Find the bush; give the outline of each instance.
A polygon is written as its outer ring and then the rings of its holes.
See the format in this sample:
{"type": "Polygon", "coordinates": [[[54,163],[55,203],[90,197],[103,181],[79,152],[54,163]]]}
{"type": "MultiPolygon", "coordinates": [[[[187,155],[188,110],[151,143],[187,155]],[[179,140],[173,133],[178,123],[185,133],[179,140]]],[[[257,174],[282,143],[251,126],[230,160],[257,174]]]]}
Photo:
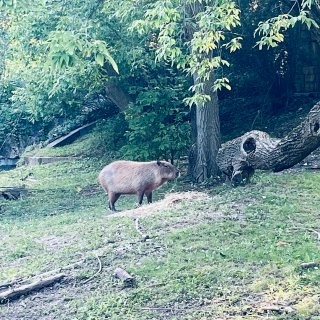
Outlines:
{"type": "Polygon", "coordinates": [[[106,156],[110,156],[110,153],[118,152],[115,158],[121,157],[121,153],[118,151],[127,143],[127,139],[125,135],[126,131],[128,130],[128,126],[123,114],[118,114],[110,118],[102,121],[98,123],[91,140],[92,148],[92,154],[99,158],[106,156]]]}
{"type": "Polygon", "coordinates": [[[125,118],[128,123],[129,129],[126,134],[129,143],[123,147],[122,150],[126,157],[136,160],[165,159],[172,161],[186,154],[190,143],[190,124],[189,111],[183,102],[183,96],[180,90],[168,86],[164,88],[158,87],[146,90],[139,93],[135,104],[131,104],[125,114],[125,118]]]}

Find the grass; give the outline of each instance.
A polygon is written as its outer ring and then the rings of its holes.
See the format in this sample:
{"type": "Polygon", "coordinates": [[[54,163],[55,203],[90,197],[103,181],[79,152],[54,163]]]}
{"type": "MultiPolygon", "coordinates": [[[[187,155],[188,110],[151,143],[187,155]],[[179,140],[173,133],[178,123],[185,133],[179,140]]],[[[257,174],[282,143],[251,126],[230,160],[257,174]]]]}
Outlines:
{"type": "MultiPolygon", "coordinates": [[[[301,263],[320,260],[319,241],[315,232],[320,227],[320,174],[312,172],[286,172],[281,174],[261,173],[255,176],[253,183],[244,187],[233,189],[225,184],[204,190],[208,195],[206,199],[180,202],[157,213],[140,218],[141,227],[151,237],[149,241],[141,242],[132,217],[110,217],[110,213],[106,211],[106,197],[97,184],[97,176],[103,161],[80,159],[75,161],[32,167],[23,167],[0,174],[0,185],[26,185],[31,191],[19,201],[0,200],[0,281],[30,276],[61,267],[85,257],[88,263],[74,271],[73,278],[55,290],[64,290],[69,298],[62,301],[58,309],[54,303],[46,303],[46,311],[58,319],[257,319],[320,319],[320,270],[316,268],[303,270],[299,267],[301,263]],[[113,277],[113,271],[119,265],[135,276],[137,284],[132,288],[125,288],[121,282],[113,277]],[[94,274],[98,266],[93,250],[99,250],[104,271],[86,284],[81,282],[94,274]],[[267,311],[268,306],[282,307],[281,311],[267,311]],[[21,179],[29,173],[33,173],[25,182],[21,179]]],[[[192,190],[190,185],[180,182],[168,184],[156,192],[156,199],[161,199],[167,191],[192,190]]],[[[118,207],[121,211],[134,207],[135,197],[121,197],[118,207]]],[[[0,308],[0,318],[9,319],[13,308],[0,308]]],[[[24,307],[17,302],[11,304],[16,311],[24,307]]],[[[29,310],[36,309],[36,302],[30,300],[29,310]]],[[[40,299],[45,300],[48,293],[44,290],[40,299]]]]}

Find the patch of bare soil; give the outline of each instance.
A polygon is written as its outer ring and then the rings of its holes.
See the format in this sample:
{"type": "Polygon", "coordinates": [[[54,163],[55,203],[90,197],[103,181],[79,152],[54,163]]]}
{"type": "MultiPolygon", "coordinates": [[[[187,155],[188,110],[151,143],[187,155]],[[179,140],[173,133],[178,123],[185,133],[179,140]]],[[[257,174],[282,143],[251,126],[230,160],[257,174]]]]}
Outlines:
{"type": "Polygon", "coordinates": [[[55,251],[65,247],[69,245],[70,243],[70,242],[67,238],[59,236],[49,235],[51,236],[45,236],[40,238],[35,241],[42,245],[43,245],[49,250],[55,251]]]}
{"type": "MultiPolygon", "coordinates": [[[[70,314],[70,302],[75,299],[80,295],[83,295],[83,289],[73,286],[69,286],[67,282],[60,282],[62,283],[57,283],[48,288],[46,288],[27,296],[23,296],[17,300],[0,305],[0,319],[3,320],[53,320],[59,320],[66,319],[70,314]]],[[[86,286],[86,287],[89,292],[88,286],[86,286]]]]}
{"type": "MultiPolygon", "coordinates": [[[[96,261],[90,260],[77,264],[74,268],[65,271],[66,277],[62,280],[40,290],[32,292],[31,294],[21,296],[15,300],[0,304],[0,320],[53,320],[72,319],[72,302],[81,296],[85,296],[90,293],[91,290],[95,290],[99,285],[98,281],[93,281],[83,285],[82,280],[76,278],[79,273],[79,270],[96,270],[96,261]]],[[[19,283],[12,285],[16,288],[23,284],[19,283]]],[[[97,277],[101,284],[104,279],[97,277]]],[[[7,287],[2,290],[7,290],[7,287]]],[[[29,284],[32,280],[30,278],[29,284]]],[[[26,281],[26,279],[20,281],[26,281]]]]}
{"type": "Polygon", "coordinates": [[[164,199],[151,204],[141,206],[135,209],[128,210],[116,213],[109,216],[109,218],[118,217],[131,217],[135,218],[139,217],[143,217],[151,215],[156,214],[172,207],[184,201],[188,201],[188,203],[198,201],[205,200],[209,198],[208,194],[202,192],[193,191],[189,192],[176,193],[168,194],[164,199]]]}

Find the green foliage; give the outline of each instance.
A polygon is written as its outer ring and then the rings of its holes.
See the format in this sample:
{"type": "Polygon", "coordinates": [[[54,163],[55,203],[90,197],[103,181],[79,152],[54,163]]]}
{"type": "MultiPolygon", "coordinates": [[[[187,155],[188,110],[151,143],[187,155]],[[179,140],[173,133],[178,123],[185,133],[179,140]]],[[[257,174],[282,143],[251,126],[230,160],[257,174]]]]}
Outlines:
{"type": "MultiPolygon", "coordinates": [[[[189,1],[185,2],[175,1],[157,1],[147,9],[144,20],[136,20],[132,26],[142,33],[148,33],[152,35],[152,46],[156,48],[157,59],[170,62],[186,73],[197,77],[202,83],[210,78],[212,71],[229,65],[228,61],[222,58],[222,52],[226,49],[233,52],[242,47],[240,41],[242,38],[233,34],[232,31],[240,25],[240,10],[233,1],[189,1]]],[[[195,102],[202,102],[211,98],[203,95],[198,89],[199,84],[190,87],[194,93],[194,97],[185,101],[190,105],[195,102]]],[[[216,90],[224,87],[230,89],[228,81],[224,79],[218,79],[212,89],[216,90]]]]}
{"type": "Polygon", "coordinates": [[[6,7],[13,7],[14,5],[14,0],[1,0],[0,3],[0,8],[3,7],[3,8],[6,7]]]}
{"type": "MultiPolygon", "coordinates": [[[[7,12],[5,29],[9,37],[9,50],[7,54],[6,69],[6,77],[14,80],[19,79],[20,84],[13,93],[13,102],[18,108],[22,108],[29,113],[29,118],[34,121],[40,120],[49,121],[57,115],[61,116],[67,110],[76,114],[83,102],[84,97],[89,93],[100,91],[107,78],[106,69],[109,63],[115,72],[119,72],[117,64],[112,57],[107,44],[107,35],[98,21],[102,19],[101,4],[98,0],[89,2],[81,0],[70,3],[53,2],[47,3],[39,0],[23,7],[23,10],[11,10],[7,12]]],[[[19,1],[17,5],[23,5],[19,1]]]]}
{"type": "Polygon", "coordinates": [[[183,92],[180,87],[162,86],[161,85],[141,91],[138,95],[135,103],[130,105],[128,109],[125,113],[129,128],[129,130],[126,135],[128,139],[128,143],[122,150],[128,158],[139,160],[164,159],[173,161],[186,154],[190,143],[190,135],[189,112],[182,102],[183,98],[183,92]]]}
{"type": "Polygon", "coordinates": [[[94,135],[93,139],[90,144],[92,145],[92,153],[94,153],[95,157],[109,157],[113,154],[117,154],[118,158],[122,156],[122,153],[118,151],[127,143],[127,139],[125,136],[125,134],[128,129],[128,125],[124,118],[124,114],[119,114],[109,119],[105,120],[98,124],[96,130],[94,131],[94,135]]]}
{"type": "MultiPolygon", "coordinates": [[[[124,129],[128,120],[129,129],[126,138],[131,141],[125,149],[126,155],[136,159],[145,159],[158,157],[175,158],[186,152],[189,135],[187,111],[182,107],[181,100],[190,105],[209,102],[210,96],[202,93],[204,83],[215,70],[216,77],[212,90],[222,90],[223,95],[236,82],[244,87],[260,85],[264,90],[266,86],[255,73],[259,66],[251,61],[253,72],[243,71],[248,61],[231,57],[253,33],[252,21],[256,24],[261,21],[256,32],[261,38],[258,42],[258,47],[267,46],[273,47],[283,41],[285,31],[300,22],[310,27],[317,25],[310,14],[316,0],[302,0],[300,8],[297,1],[292,2],[292,10],[274,11],[272,0],[255,11],[250,8],[256,4],[251,1],[239,2],[224,0],[139,0],[135,1],[121,0],[99,1],[76,0],[71,2],[31,0],[0,0],[0,74],[4,82],[9,83],[11,87],[9,95],[4,86],[0,89],[7,99],[0,107],[6,122],[0,124],[0,142],[17,123],[21,123],[19,133],[30,132],[29,125],[39,123],[50,130],[49,139],[56,137],[87,121],[83,111],[88,107],[86,97],[96,93],[104,93],[105,82],[116,80],[125,91],[129,92],[134,103],[130,107],[122,124],[124,129]],[[186,86],[175,91],[174,86],[190,81],[191,75],[197,80],[190,88],[191,94],[187,94],[186,86]],[[175,77],[179,80],[174,85],[168,84],[167,77],[175,77]],[[225,70],[233,67],[232,74],[225,70]],[[170,68],[174,72],[167,75],[170,68]]],[[[280,50],[268,59],[264,55],[262,61],[270,61],[262,74],[270,78],[270,73],[277,72],[276,68],[269,68],[272,63],[284,62],[280,50]]],[[[247,42],[245,51],[251,51],[256,40],[247,42]]],[[[107,117],[115,113],[109,110],[107,117]]],[[[95,117],[99,118],[101,113],[97,112],[95,117]]]]}
{"type": "Polygon", "coordinates": [[[5,22],[5,18],[1,11],[0,12],[0,79],[4,71],[6,54],[8,49],[8,36],[5,30],[4,26],[5,22]]]}
{"type": "MultiPolygon", "coordinates": [[[[25,137],[31,135],[35,129],[32,127],[31,123],[26,120],[27,115],[24,110],[13,106],[11,99],[12,97],[12,93],[16,86],[16,83],[8,81],[0,81],[0,112],[1,116],[0,127],[0,155],[7,155],[11,153],[12,150],[16,156],[19,151],[21,140],[21,136],[25,137]]],[[[38,127],[39,131],[38,133],[41,132],[40,127],[38,127]]]]}
{"type": "Polygon", "coordinates": [[[319,28],[319,26],[315,20],[309,17],[311,8],[312,6],[317,5],[317,1],[313,0],[303,0],[300,6],[299,1],[293,1],[293,3],[289,13],[279,15],[271,18],[265,21],[260,21],[255,33],[262,37],[256,42],[261,50],[263,46],[272,47],[276,47],[280,43],[284,41],[284,32],[293,27],[299,22],[303,24],[307,25],[309,30],[312,26],[319,28]],[[290,14],[296,6],[298,9],[298,14],[294,15],[290,14]]]}
{"type": "Polygon", "coordinates": [[[80,61],[92,62],[92,57],[96,64],[102,67],[104,66],[105,61],[109,61],[116,72],[119,73],[118,66],[110,54],[104,41],[100,40],[89,40],[87,34],[76,33],[73,31],[52,31],[49,35],[47,42],[48,50],[47,60],[49,64],[51,64],[54,70],[60,71],[73,66],[80,61]]]}

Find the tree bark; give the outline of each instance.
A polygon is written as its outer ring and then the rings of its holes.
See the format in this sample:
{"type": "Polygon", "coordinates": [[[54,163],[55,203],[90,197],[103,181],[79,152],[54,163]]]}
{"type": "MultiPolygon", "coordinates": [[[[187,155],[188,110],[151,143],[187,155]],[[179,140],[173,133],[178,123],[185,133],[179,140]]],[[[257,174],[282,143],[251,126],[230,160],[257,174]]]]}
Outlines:
{"type": "Polygon", "coordinates": [[[248,182],[253,174],[255,169],[266,170],[270,170],[277,172],[290,168],[302,160],[320,146],[320,101],[310,111],[303,122],[289,133],[286,137],[279,139],[270,137],[267,133],[260,131],[252,131],[241,136],[224,144],[219,151],[217,157],[217,162],[220,169],[231,181],[234,186],[248,182]]]}
{"type": "Polygon", "coordinates": [[[17,298],[21,296],[21,295],[25,295],[43,288],[48,286],[58,281],[62,280],[65,276],[65,274],[60,273],[46,278],[40,279],[37,280],[29,284],[23,285],[17,288],[11,288],[5,291],[0,293],[0,303],[8,302],[6,301],[8,300],[12,300],[17,298]]]}
{"type": "Polygon", "coordinates": [[[110,82],[106,83],[105,88],[106,96],[122,111],[126,110],[126,109],[131,101],[130,98],[127,93],[124,92],[120,86],[110,82]]]}
{"type": "MultiPolygon", "coordinates": [[[[197,94],[210,96],[210,101],[199,103],[191,110],[192,134],[192,146],[189,155],[189,165],[188,172],[194,182],[200,183],[213,176],[217,175],[218,171],[218,167],[216,162],[216,158],[220,145],[220,131],[219,108],[217,92],[213,90],[214,81],[215,79],[213,70],[208,80],[203,79],[196,73],[192,74],[194,85],[202,83],[204,85],[197,87],[196,95],[197,94]]],[[[186,11],[191,18],[193,18],[201,11],[205,10],[205,5],[199,2],[195,2],[186,6],[186,11]]],[[[192,39],[194,32],[194,26],[189,23],[185,31],[186,31],[187,38],[192,39]]],[[[213,51],[208,53],[202,53],[203,59],[208,58],[208,55],[212,55],[213,51]]],[[[201,54],[197,53],[199,59],[201,59],[201,54]]]]}
{"type": "MultiPolygon", "coordinates": [[[[193,180],[196,182],[202,182],[211,177],[217,175],[218,171],[218,167],[216,162],[216,158],[220,145],[220,132],[219,107],[217,93],[213,90],[214,78],[212,74],[209,80],[204,81],[203,89],[198,93],[210,96],[210,101],[197,104],[195,117],[196,123],[196,142],[194,146],[193,155],[194,159],[193,168],[190,168],[193,180]]],[[[196,84],[203,81],[198,78],[197,74],[193,75],[195,85],[196,84]]]]}
{"type": "Polygon", "coordinates": [[[135,280],[133,276],[131,275],[125,270],[119,267],[115,269],[114,273],[115,277],[116,277],[123,281],[126,286],[131,286],[133,285],[135,280]]]}

